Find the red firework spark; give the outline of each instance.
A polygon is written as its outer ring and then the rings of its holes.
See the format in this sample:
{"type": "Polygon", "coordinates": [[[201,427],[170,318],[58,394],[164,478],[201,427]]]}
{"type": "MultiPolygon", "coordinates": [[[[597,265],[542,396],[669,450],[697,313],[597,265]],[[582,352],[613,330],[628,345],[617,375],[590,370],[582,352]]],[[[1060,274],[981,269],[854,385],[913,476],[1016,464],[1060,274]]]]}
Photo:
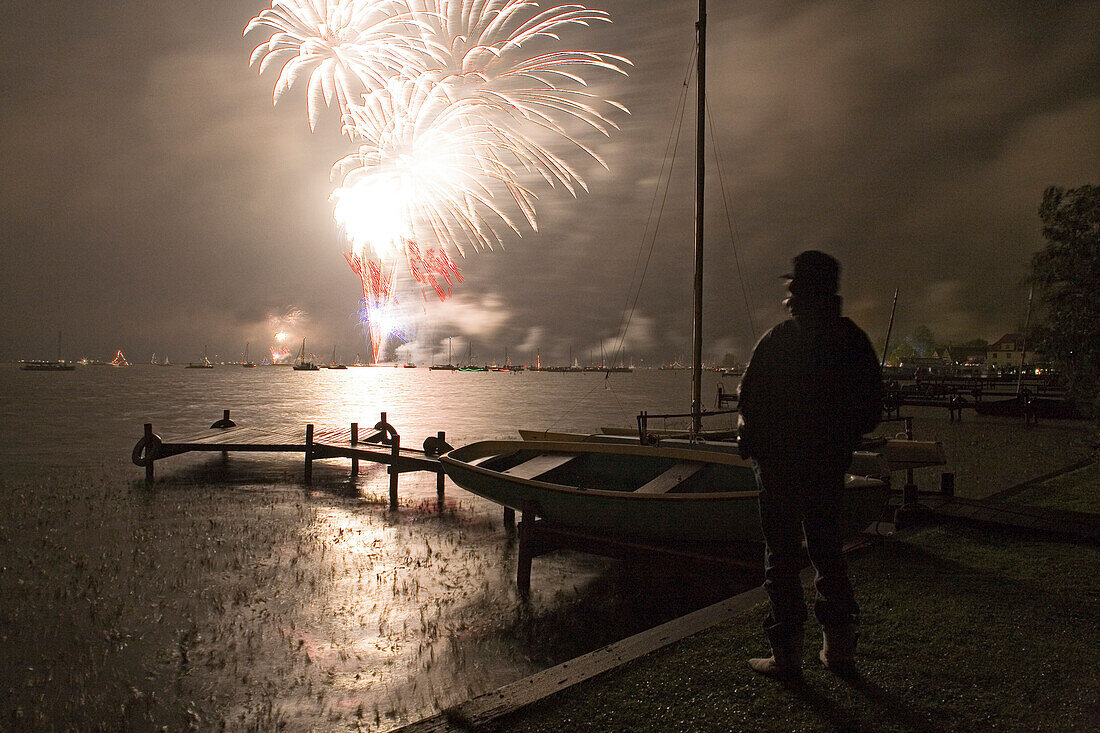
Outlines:
{"type": "MultiPolygon", "coordinates": [[[[360,277],[368,318],[367,324],[371,343],[373,362],[377,363],[379,349],[386,334],[381,333],[381,327],[374,315],[378,310],[388,307],[394,300],[394,277],[395,267],[391,264],[386,270],[380,260],[365,260],[355,252],[347,252],[344,256],[352,270],[360,277]]],[[[405,254],[409,269],[414,278],[421,286],[422,293],[427,300],[425,285],[431,287],[442,302],[450,297],[453,285],[463,280],[457,265],[443,249],[429,248],[423,255],[416,243],[408,242],[405,246],[405,254]]]]}
{"type": "Polygon", "coordinates": [[[410,242],[406,246],[406,255],[410,271],[415,279],[422,285],[428,285],[434,290],[441,302],[451,295],[451,289],[455,282],[462,282],[462,277],[457,266],[443,249],[429,248],[425,255],[421,255],[419,248],[415,243],[410,242]],[[445,286],[437,279],[442,278],[445,282],[445,286]]]}

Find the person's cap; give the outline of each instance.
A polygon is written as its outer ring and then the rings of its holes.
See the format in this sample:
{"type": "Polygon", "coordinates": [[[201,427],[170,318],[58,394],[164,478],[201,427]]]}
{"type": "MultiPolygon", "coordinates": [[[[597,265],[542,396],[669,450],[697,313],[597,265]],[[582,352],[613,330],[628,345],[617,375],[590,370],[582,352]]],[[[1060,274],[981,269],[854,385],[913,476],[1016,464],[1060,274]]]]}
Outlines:
{"type": "Polygon", "coordinates": [[[809,250],[801,253],[792,259],[793,269],[791,273],[781,276],[789,280],[788,289],[793,295],[831,295],[837,293],[839,286],[839,263],[835,258],[816,250],[809,250]]]}

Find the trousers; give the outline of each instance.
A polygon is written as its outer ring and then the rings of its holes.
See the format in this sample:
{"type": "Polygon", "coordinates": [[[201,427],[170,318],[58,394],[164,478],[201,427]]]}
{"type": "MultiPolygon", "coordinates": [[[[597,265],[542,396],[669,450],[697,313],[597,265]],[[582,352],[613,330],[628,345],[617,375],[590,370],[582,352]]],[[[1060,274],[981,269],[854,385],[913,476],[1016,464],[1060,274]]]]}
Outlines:
{"type": "Polygon", "coordinates": [[[761,526],[765,542],[765,588],[771,604],[771,611],[764,624],[771,638],[786,638],[800,633],[808,614],[799,577],[802,564],[802,541],[805,537],[807,555],[815,570],[815,616],[823,626],[858,623],[859,613],[842,552],[841,494],[844,488],[844,472],[848,461],[832,457],[826,458],[802,455],[770,460],[757,458],[756,465],[761,526]]]}

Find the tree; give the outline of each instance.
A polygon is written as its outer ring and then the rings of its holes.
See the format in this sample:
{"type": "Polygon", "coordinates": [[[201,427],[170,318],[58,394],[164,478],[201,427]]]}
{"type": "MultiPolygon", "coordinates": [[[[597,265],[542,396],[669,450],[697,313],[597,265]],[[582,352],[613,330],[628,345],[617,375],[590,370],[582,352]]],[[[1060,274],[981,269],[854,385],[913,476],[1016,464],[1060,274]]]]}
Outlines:
{"type": "Polygon", "coordinates": [[[1045,312],[1044,322],[1035,329],[1036,346],[1065,373],[1071,392],[1076,399],[1095,409],[1100,388],[1100,187],[1091,184],[1072,189],[1051,186],[1045,190],[1039,210],[1043,235],[1049,244],[1033,256],[1031,281],[1040,288],[1040,296],[1045,312]]]}

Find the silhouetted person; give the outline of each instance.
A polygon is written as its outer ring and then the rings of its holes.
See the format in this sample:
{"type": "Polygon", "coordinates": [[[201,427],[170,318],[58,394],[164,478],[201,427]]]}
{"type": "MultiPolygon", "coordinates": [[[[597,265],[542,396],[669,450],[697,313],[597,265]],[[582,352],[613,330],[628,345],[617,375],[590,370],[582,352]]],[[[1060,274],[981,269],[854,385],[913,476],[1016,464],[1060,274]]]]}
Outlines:
{"type": "Polygon", "coordinates": [[[826,254],[811,250],[795,256],[785,303],[792,317],[774,327],[760,339],[740,384],[740,449],[743,457],[755,459],[762,531],[765,539],[765,585],[772,607],[764,626],[774,655],[748,661],[754,671],[779,676],[799,674],[801,666],[804,622],[808,616],[799,577],[802,535],[817,576],[815,614],[823,628],[824,645],[819,657],[827,668],[852,672],[859,614],[843,557],[840,501],[845,472],[862,435],[876,428],[882,414],[882,389],[880,367],[869,339],[850,319],[841,316],[838,261],[826,254]]]}

